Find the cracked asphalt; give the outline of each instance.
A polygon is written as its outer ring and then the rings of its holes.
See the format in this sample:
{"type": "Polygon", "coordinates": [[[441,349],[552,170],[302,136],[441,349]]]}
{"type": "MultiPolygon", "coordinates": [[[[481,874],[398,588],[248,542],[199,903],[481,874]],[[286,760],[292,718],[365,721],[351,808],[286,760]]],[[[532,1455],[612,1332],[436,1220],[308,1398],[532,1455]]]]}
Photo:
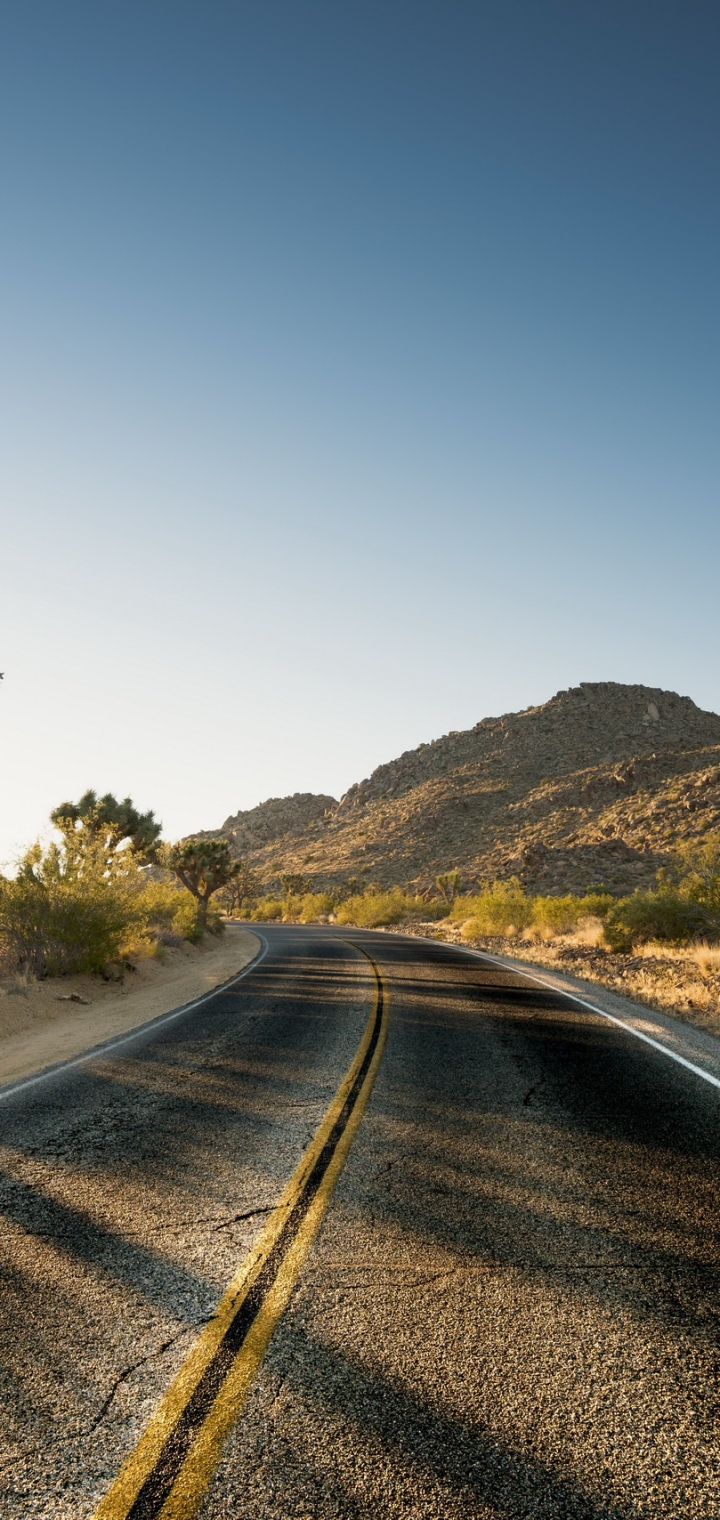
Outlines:
{"type": "Polygon", "coordinates": [[[0,1515],[85,1520],[117,1471],[288,1180],[357,1050],[373,991],[367,965],[349,939],[377,960],[391,994],[391,1028],[375,1088],[323,1226],[203,1505],[202,1520],[369,1520],[376,1517],[580,1517],[584,1520],[720,1516],[719,1402],[720,1254],[718,1244],[720,1093],[629,1035],[515,974],[444,945],[362,931],[268,926],[268,955],[250,974],[183,1018],[4,1102],[0,1108],[0,1515]]]}

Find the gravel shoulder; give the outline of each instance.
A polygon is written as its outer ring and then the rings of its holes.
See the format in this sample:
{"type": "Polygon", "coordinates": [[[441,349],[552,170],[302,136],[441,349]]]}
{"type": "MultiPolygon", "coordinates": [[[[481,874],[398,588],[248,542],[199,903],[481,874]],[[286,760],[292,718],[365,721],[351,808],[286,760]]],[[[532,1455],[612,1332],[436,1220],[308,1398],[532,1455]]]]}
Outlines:
{"type": "Polygon", "coordinates": [[[214,938],[199,946],[185,944],[165,950],[163,959],[144,959],[119,982],[106,983],[98,976],[77,976],[25,982],[17,977],[0,984],[0,1085],[16,1081],[77,1055],[112,1037],[126,1032],[203,995],[233,976],[252,960],[261,947],[258,936],[239,926],[229,925],[219,941],[214,938]]]}

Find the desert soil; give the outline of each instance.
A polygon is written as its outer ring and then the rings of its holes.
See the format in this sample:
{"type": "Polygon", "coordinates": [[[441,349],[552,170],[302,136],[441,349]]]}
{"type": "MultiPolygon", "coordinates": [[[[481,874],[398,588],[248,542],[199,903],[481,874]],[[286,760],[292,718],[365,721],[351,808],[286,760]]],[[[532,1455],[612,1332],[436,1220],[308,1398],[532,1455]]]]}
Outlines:
{"type": "Polygon", "coordinates": [[[13,1082],[67,1059],[202,996],[240,971],[257,953],[261,945],[258,937],[240,926],[229,925],[220,939],[209,939],[199,947],[187,943],[164,950],[163,960],[152,958],[138,962],[134,970],[126,972],[122,982],[105,982],[98,976],[72,976],[29,982],[17,977],[0,981],[0,1084],[13,1082]]]}

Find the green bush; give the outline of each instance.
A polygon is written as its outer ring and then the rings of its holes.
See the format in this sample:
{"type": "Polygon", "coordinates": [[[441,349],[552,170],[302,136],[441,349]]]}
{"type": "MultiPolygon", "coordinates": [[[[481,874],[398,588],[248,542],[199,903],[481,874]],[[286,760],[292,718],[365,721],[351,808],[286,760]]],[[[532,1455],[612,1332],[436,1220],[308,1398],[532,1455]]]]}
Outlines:
{"type": "Polygon", "coordinates": [[[94,879],[43,881],[22,874],[16,880],[0,882],[0,952],[5,963],[39,977],[66,973],[100,972],[110,962],[118,958],[128,937],[140,927],[143,918],[134,895],[94,879]]]}
{"type": "Polygon", "coordinates": [[[418,902],[418,916],[425,921],[437,921],[451,916],[452,906],[445,898],[432,897],[428,899],[412,900],[418,902]]]}
{"type": "Polygon", "coordinates": [[[352,924],[364,927],[378,927],[398,923],[410,917],[423,917],[427,906],[422,899],[409,896],[397,887],[386,892],[368,893],[351,897],[341,904],[336,911],[336,921],[341,924],[352,924]]]}
{"type": "Polygon", "coordinates": [[[720,834],[710,834],[701,841],[687,841],[677,846],[669,870],[660,873],[659,880],[661,889],[667,886],[675,886],[686,897],[695,902],[701,903],[712,914],[720,920],[720,834]]]}
{"type": "Polygon", "coordinates": [[[469,939],[534,929],[552,936],[570,933],[577,929],[582,919],[590,917],[603,918],[617,901],[610,893],[598,892],[577,896],[572,894],[529,897],[516,879],[495,882],[479,894],[456,899],[450,917],[463,922],[463,937],[469,939]]]}
{"type": "Polygon", "coordinates": [[[656,940],[674,944],[686,944],[698,936],[707,939],[717,938],[720,928],[719,918],[704,905],[669,887],[663,887],[656,891],[638,892],[617,902],[607,915],[604,927],[605,937],[612,950],[620,952],[629,952],[638,945],[656,940]]]}
{"type": "MultiPolygon", "coordinates": [[[[203,931],[198,921],[196,906],[190,894],[182,893],[171,921],[171,934],[193,943],[199,943],[203,937],[203,931]]],[[[217,931],[217,918],[210,909],[207,922],[207,926],[211,933],[217,931]]]]}
{"type": "Polygon", "coordinates": [[[251,914],[252,921],[260,922],[265,921],[276,921],[282,919],[285,905],[279,898],[267,896],[259,899],[251,914]]]}
{"type": "Polygon", "coordinates": [[[607,914],[617,901],[611,894],[601,893],[591,893],[581,896],[571,894],[561,895],[536,896],[533,900],[532,926],[555,935],[572,933],[584,918],[592,917],[604,919],[607,914]]]}
{"type": "Polygon", "coordinates": [[[334,910],[335,904],[331,893],[307,893],[301,899],[298,917],[301,923],[309,923],[316,922],[321,918],[327,918],[334,910]]]}
{"type": "Polygon", "coordinates": [[[513,878],[506,881],[497,881],[477,896],[456,899],[452,914],[453,919],[470,920],[475,926],[474,933],[482,935],[504,935],[512,930],[519,931],[529,926],[533,919],[534,903],[526,894],[518,881],[513,878]]]}
{"type": "Polygon", "coordinates": [[[195,942],[198,938],[195,902],[191,895],[175,879],[144,881],[136,883],[135,900],[142,936],[152,943],[170,943],[179,938],[195,942]]]}
{"type": "MultiPolygon", "coordinates": [[[[196,902],[178,880],[160,875],[158,839],[160,828],[151,813],[139,815],[128,798],[119,803],[110,793],[98,800],[95,793],[87,792],[78,804],[65,803],[51,815],[61,837],[44,848],[38,841],[23,855],[15,880],[0,879],[0,958],[5,965],[38,976],[102,972],[109,964],[129,956],[151,954],[159,943],[173,943],[178,937],[198,939],[200,931],[196,902]],[[150,857],[154,861],[151,871],[146,869],[150,857]]],[[[208,927],[219,927],[214,916],[208,927]]]]}
{"type": "Polygon", "coordinates": [[[576,929],[581,917],[587,916],[588,911],[583,905],[583,899],[570,895],[564,896],[535,896],[532,905],[532,926],[555,935],[566,934],[576,929]]]}
{"type": "Polygon", "coordinates": [[[587,892],[579,901],[583,906],[582,916],[590,916],[604,920],[618,900],[613,894],[602,890],[587,892]]]}

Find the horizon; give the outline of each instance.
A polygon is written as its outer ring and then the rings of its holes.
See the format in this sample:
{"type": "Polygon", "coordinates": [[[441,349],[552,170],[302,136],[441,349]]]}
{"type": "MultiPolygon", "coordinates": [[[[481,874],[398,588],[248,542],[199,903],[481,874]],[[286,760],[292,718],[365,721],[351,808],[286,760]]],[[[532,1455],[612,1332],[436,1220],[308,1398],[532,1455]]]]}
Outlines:
{"type": "MultiPolygon", "coordinates": [[[[428,741],[422,741],[388,760],[380,761],[366,777],[358,778],[336,796],[332,794],[298,790],[278,796],[268,796],[247,808],[239,808],[227,815],[222,824],[217,826],[216,831],[232,818],[252,812],[258,808],[271,803],[289,801],[304,797],[317,797],[330,798],[338,805],[354,786],[371,779],[376,770],[388,766],[421,749],[437,744],[448,738],[455,738],[471,732],[483,725],[539,711],[548,706],[558,698],[589,687],[618,686],[625,690],[636,689],[653,697],[673,696],[682,701],[694,701],[685,693],[678,693],[666,688],[652,687],[640,682],[621,683],[612,681],[581,682],[575,687],[561,688],[543,702],[535,703],[517,711],[487,715],[463,730],[450,730],[428,741]]],[[[697,711],[705,716],[714,716],[720,718],[720,714],[693,704],[697,711]]]]}
{"type": "MultiPolygon", "coordinates": [[[[426,748],[447,739],[471,732],[483,724],[495,722],[509,717],[519,717],[547,706],[559,697],[590,686],[619,686],[625,689],[636,688],[654,696],[673,696],[693,702],[693,698],[686,693],[675,692],[668,688],[654,687],[642,682],[620,682],[599,680],[592,682],[579,681],[575,687],[560,688],[545,700],[511,712],[487,714],[465,729],[451,729],[428,740],[422,740],[396,755],[378,762],[365,777],[356,777],[338,794],[296,789],[282,794],[264,796],[245,807],[236,808],[226,815],[220,824],[202,824],[195,832],[217,832],[228,820],[274,802],[290,801],[300,797],[329,797],[338,805],[352,787],[370,779],[377,769],[390,765],[421,748],[426,748]]],[[[60,837],[57,830],[51,823],[49,817],[38,830],[35,838],[60,837]]],[[[694,703],[698,712],[720,717],[710,709],[705,709],[694,703]]],[[[6,867],[16,864],[16,860],[1,863],[6,867]]],[[[102,788],[95,788],[98,794],[102,794],[102,788]]]]}

